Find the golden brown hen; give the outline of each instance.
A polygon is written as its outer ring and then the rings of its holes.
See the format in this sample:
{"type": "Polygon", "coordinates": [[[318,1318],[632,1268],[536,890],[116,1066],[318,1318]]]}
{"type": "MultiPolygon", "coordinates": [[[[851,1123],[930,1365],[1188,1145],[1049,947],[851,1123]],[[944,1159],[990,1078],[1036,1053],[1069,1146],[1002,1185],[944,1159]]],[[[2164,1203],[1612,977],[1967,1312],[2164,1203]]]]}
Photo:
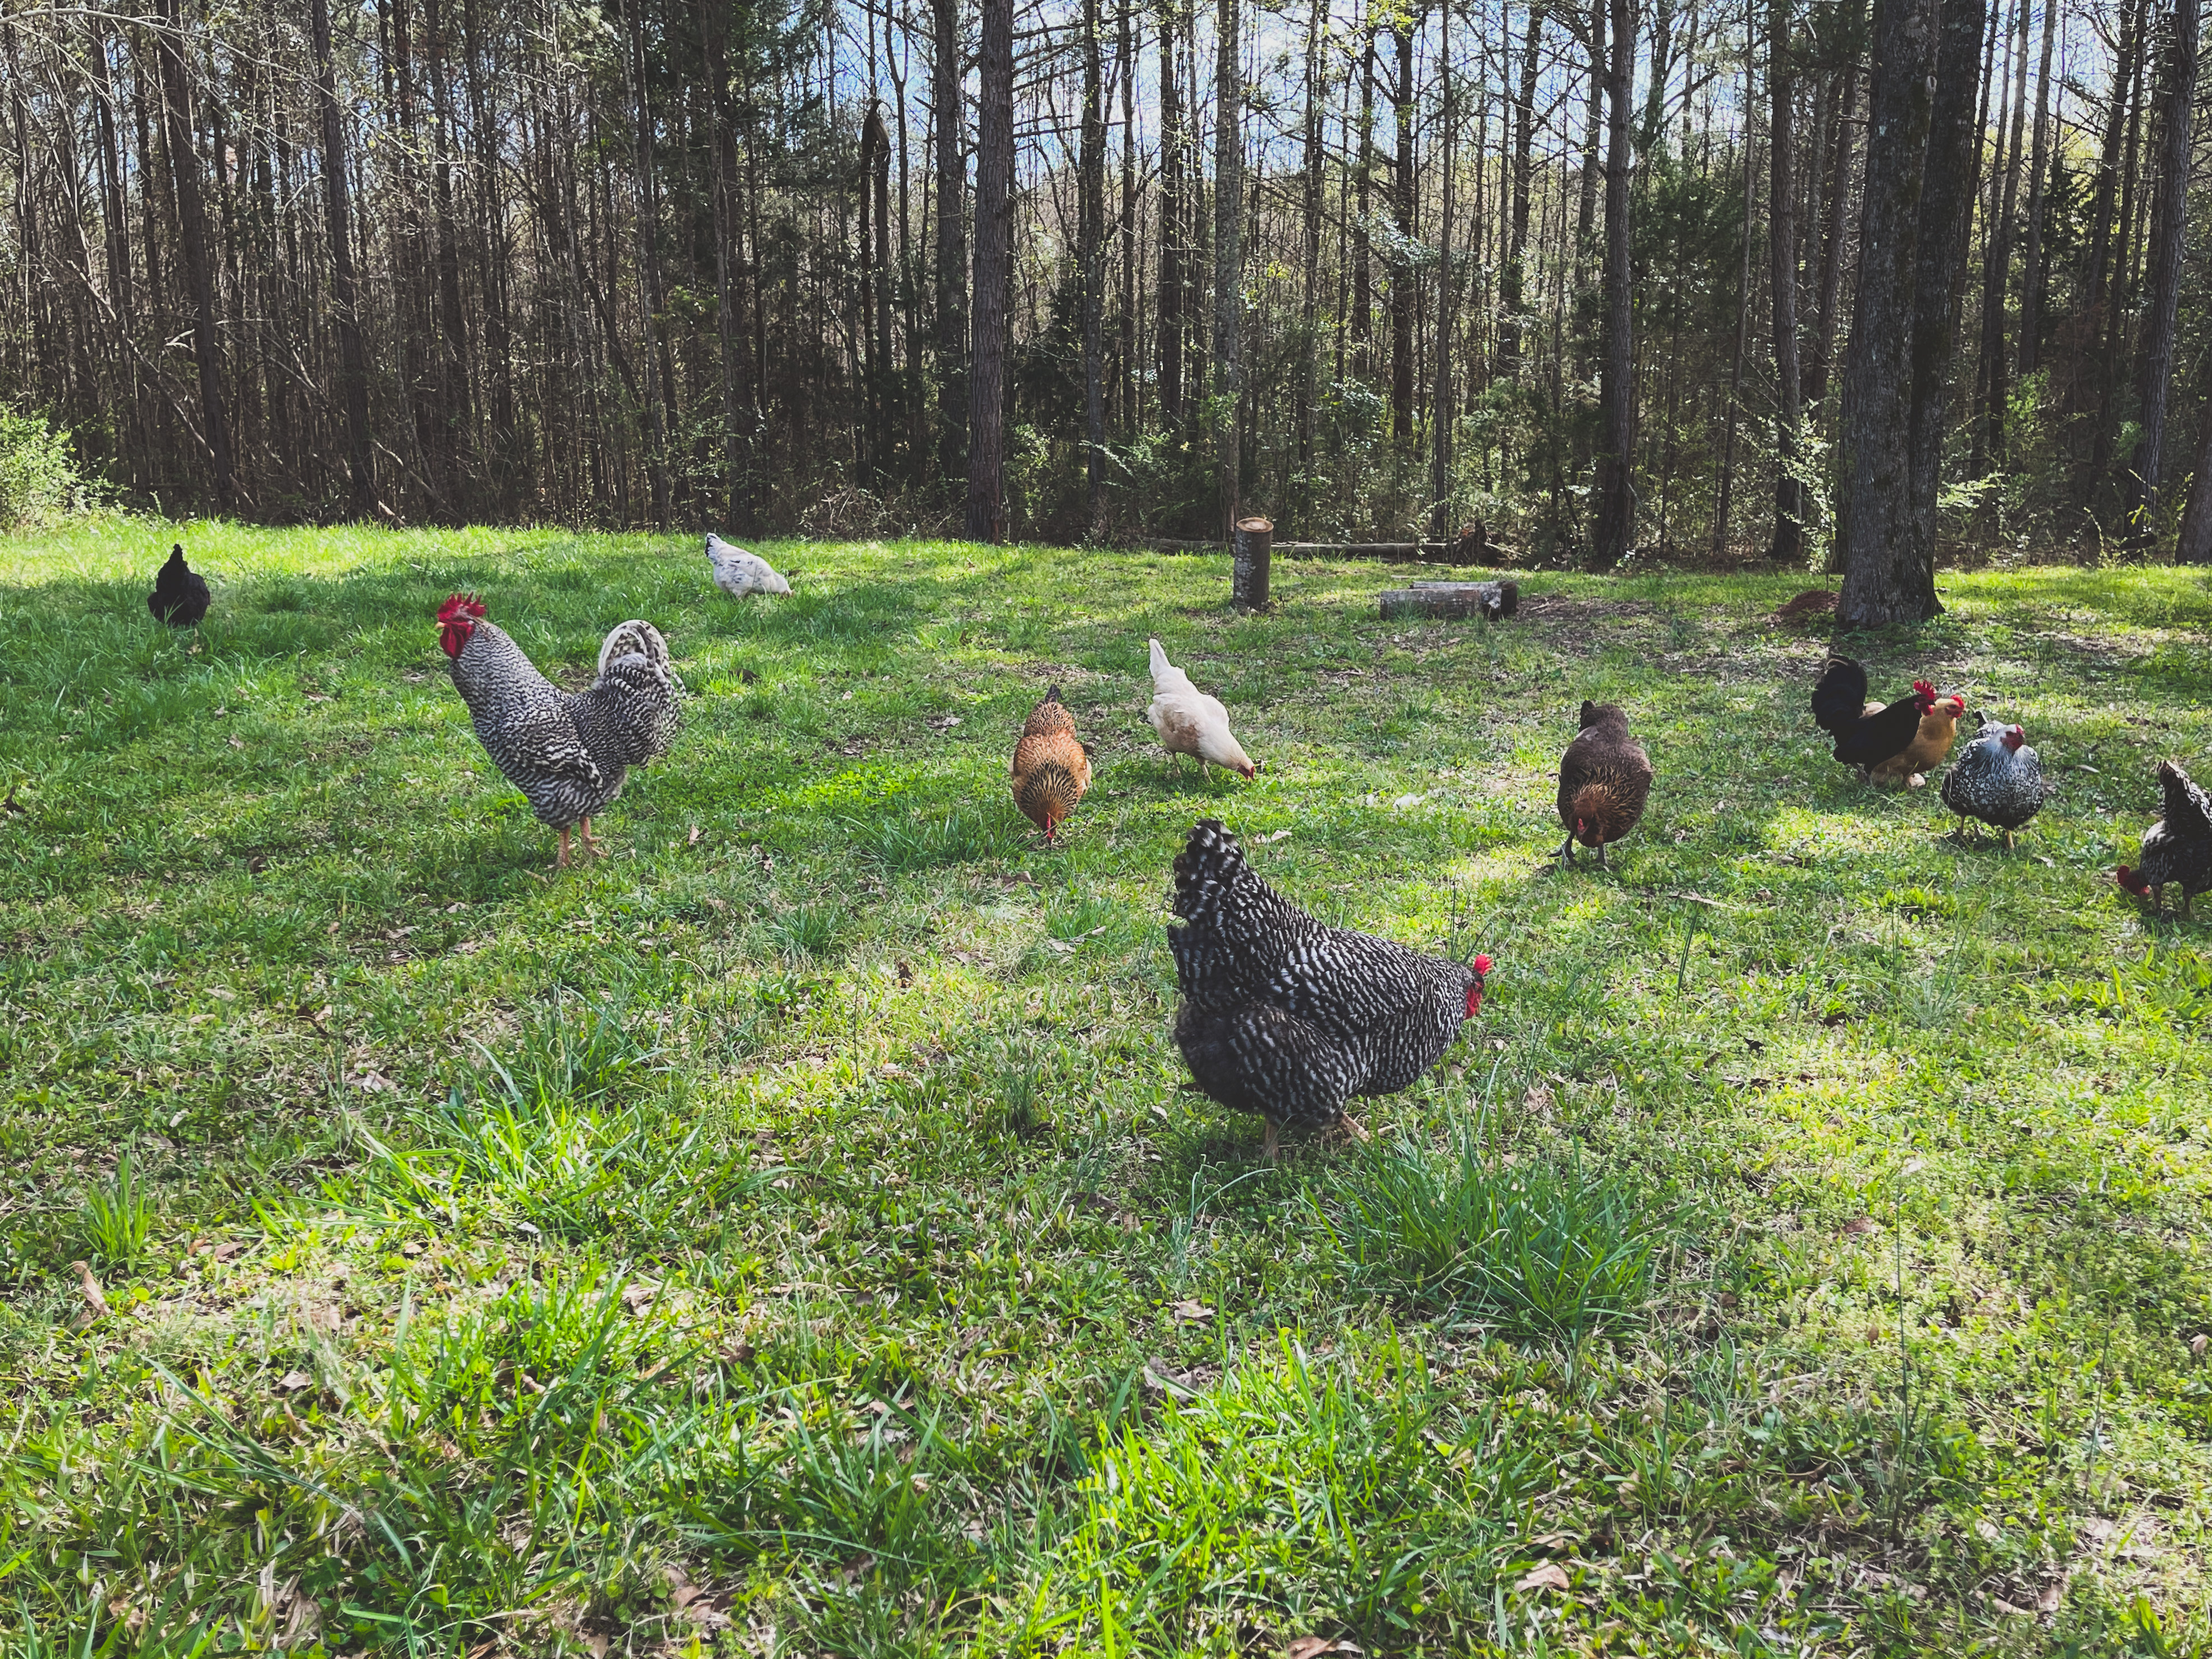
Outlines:
{"type": "Polygon", "coordinates": [[[1048,846],[1054,843],[1057,830],[1090,786],[1091,770],[1088,748],[1075,737],[1073,720],[1056,685],[1030,712],[1015,750],[1012,768],[1012,793],[1018,809],[1043,831],[1048,846]]]}

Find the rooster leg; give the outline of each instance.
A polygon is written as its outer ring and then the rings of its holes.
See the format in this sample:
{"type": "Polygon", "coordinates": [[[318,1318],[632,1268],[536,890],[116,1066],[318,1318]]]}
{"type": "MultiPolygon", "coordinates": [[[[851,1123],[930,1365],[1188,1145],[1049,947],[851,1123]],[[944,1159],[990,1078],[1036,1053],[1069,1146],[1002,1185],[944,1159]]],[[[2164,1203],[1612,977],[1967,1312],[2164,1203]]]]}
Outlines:
{"type": "Polygon", "coordinates": [[[1595,849],[1595,863],[1600,869],[1607,869],[1606,844],[1600,842],[1595,849]]]}
{"type": "Polygon", "coordinates": [[[564,827],[558,830],[558,850],[556,865],[556,869],[567,868],[570,863],[570,830],[564,827]]]}
{"type": "Polygon", "coordinates": [[[1573,855],[1574,840],[1571,833],[1556,856],[1562,867],[1571,866],[1574,863],[1573,855]]]}
{"type": "Polygon", "coordinates": [[[1338,1124],[1355,1140],[1363,1144],[1370,1141],[1370,1136],[1368,1131],[1347,1113],[1340,1115],[1338,1124]]]}
{"type": "Polygon", "coordinates": [[[2003,832],[2005,845],[2008,850],[2012,850],[2015,846],[2015,838],[2014,830],[2008,830],[2003,832]]]}
{"type": "Polygon", "coordinates": [[[1265,1122],[1262,1153],[1265,1161],[1272,1165],[1278,1162],[1278,1147],[1279,1127],[1273,1118],[1267,1118],[1265,1122]]]}
{"type": "Polygon", "coordinates": [[[582,843],[585,848],[596,856],[604,857],[608,856],[607,849],[592,836],[590,818],[586,816],[580,821],[582,843]]]}
{"type": "Polygon", "coordinates": [[[2185,919],[2193,921],[2192,902],[2192,896],[2190,890],[2185,886],[2183,890],[2182,915],[2185,919]]]}

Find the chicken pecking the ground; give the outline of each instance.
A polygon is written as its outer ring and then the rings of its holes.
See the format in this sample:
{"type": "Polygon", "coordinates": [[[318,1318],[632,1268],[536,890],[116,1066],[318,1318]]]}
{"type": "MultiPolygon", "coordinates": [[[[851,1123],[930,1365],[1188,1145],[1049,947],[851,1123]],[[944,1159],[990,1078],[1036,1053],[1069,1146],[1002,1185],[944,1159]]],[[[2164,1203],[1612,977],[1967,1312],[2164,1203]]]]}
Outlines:
{"type": "Polygon", "coordinates": [[[1863,666],[1853,659],[1831,654],[1811,696],[1811,708],[1817,724],[1834,738],[1834,758],[1857,769],[1863,779],[1905,755],[1919,739],[1922,723],[1942,702],[1928,682],[1916,680],[1909,695],[1884,706],[1867,702],[1868,679],[1863,666]]]}
{"type": "Polygon", "coordinates": [[[1258,769],[1233,736],[1224,704],[1218,699],[1198,690],[1184,671],[1171,663],[1157,638],[1150,641],[1150,670],[1155,693],[1146,716],[1180,770],[1181,758],[1186,753],[1200,760],[1201,775],[1209,763],[1237,773],[1249,781],[1258,769]]]}
{"type": "Polygon", "coordinates": [[[204,617],[210,605],[210,592],[205,580],[189,568],[181,544],[173,544],[170,556],[157,574],[154,587],[146,598],[149,612],[157,620],[178,628],[196,627],[204,617]]]}
{"type": "Polygon", "coordinates": [[[1616,705],[1583,702],[1580,713],[1581,731],[1565,752],[1560,766],[1557,804],[1558,816],[1569,834],[1558,855],[1562,866],[1572,864],[1576,842],[1595,849],[1598,866],[1606,867],[1606,847],[1624,838],[1637,825],[1646,806],[1654,774],[1647,752],[1630,734],[1625,712],[1616,705]]]}
{"type": "Polygon", "coordinates": [[[560,833],[556,868],[569,864],[571,829],[580,827],[584,848],[603,857],[605,851],[592,835],[591,823],[621,792],[629,766],[644,764],[665,752],[682,723],[683,688],[673,671],[667,643],[651,623],[626,620],[605,636],[593,685],[580,693],[566,693],[544,677],[504,631],[487,620],[483,604],[472,595],[453,594],[438,611],[441,647],[448,658],[451,678],[470,710],[476,734],[502,774],[527,797],[538,817],[560,833]]]}
{"type": "Polygon", "coordinates": [[[787,595],[792,592],[788,580],[757,553],[726,542],[711,531],[706,535],[705,548],[714,583],[722,592],[736,599],[753,594],[787,595]]]}
{"type": "Polygon", "coordinates": [[[2183,894],[2182,914],[2188,917],[2194,894],[2212,886],[2212,802],[2174,761],[2160,763],[2157,774],[2163,793],[2163,816],[2142,835],[2137,866],[2120,866],[2115,872],[2119,885],[2140,897],[2151,897],[2159,914],[2164,915],[2164,889],[2169,885],[2179,885],[2183,894]]]}
{"type": "Polygon", "coordinates": [[[2015,832],[2037,813],[2052,789],[2043,775],[2037,750],[2026,745],[2022,727],[1978,716],[1979,732],[1944,777],[1941,793],[1944,804],[1960,816],[1959,840],[1966,841],[1968,821],[1978,821],[2002,831],[2007,848],[2014,846],[2015,832]]]}
{"type": "Polygon", "coordinates": [[[1216,819],[1196,823],[1175,865],[1174,910],[1188,924],[1167,929],[1182,1000],[1175,1038],[1201,1091],[1224,1105],[1265,1117],[1264,1156],[1273,1162],[1283,1126],[1366,1133],[1345,1111],[1350,1099],[1387,1095],[1406,1088],[1440,1059],[1481,1006],[1492,959],[1480,954],[1466,963],[1423,954],[1395,942],[1321,923],[1275,891],[1249,866],[1234,836],[1216,819]]]}
{"type": "Polygon", "coordinates": [[[1015,750],[1011,771],[1013,797],[1019,810],[1042,830],[1048,846],[1054,844],[1057,830],[1087,790],[1091,780],[1089,748],[1076,738],[1072,715],[1060,697],[1060,689],[1055,685],[1030,712],[1015,750]]]}

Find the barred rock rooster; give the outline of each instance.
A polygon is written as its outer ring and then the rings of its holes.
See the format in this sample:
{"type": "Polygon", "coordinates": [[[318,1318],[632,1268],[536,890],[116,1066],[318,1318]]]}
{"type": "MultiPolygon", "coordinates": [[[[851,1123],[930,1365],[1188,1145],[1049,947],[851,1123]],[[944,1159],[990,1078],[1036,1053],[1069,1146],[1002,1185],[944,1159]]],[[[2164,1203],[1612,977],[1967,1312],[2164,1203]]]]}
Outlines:
{"type": "Polygon", "coordinates": [[[1481,1006],[1491,958],[1477,954],[1469,963],[1429,956],[1389,940],[1323,925],[1274,891],[1247,864],[1237,841],[1217,819],[1196,823],[1175,865],[1174,912],[1188,924],[1168,928],[1182,999],[1175,1038],[1200,1089],[1218,1103],[1266,1118],[1264,1155],[1273,1162],[1282,1126],[1366,1133],[1346,1111],[1347,1101],[1404,1090],[1441,1058],[1481,1006]]]}
{"type": "Polygon", "coordinates": [[[2212,887],[2212,802],[2175,762],[2161,762],[2157,772],[2163,793],[2163,816],[2142,836],[2137,866],[2120,866],[2115,872],[2119,885],[2140,897],[2151,897],[2159,914],[2164,915],[2163,893],[2166,885],[2179,885],[2183,894],[2182,915],[2190,916],[2192,895],[2212,887]]]}
{"type": "Polygon", "coordinates": [[[1018,809],[1043,831],[1048,846],[1053,845],[1059,828],[1086,791],[1091,782],[1090,750],[1075,737],[1073,719],[1055,685],[1030,714],[1016,747],[1012,765],[1012,793],[1018,809]]]}
{"type": "Polygon", "coordinates": [[[1562,866],[1572,864],[1575,843],[1595,848],[1598,867],[1606,867],[1606,847],[1624,838],[1637,825],[1646,805],[1654,773],[1646,750],[1630,735],[1625,712],[1615,705],[1583,702],[1580,713],[1581,731],[1566,750],[1560,765],[1557,811],[1568,836],[1558,856],[1562,866]]]}
{"type": "Polygon", "coordinates": [[[476,734],[501,773],[527,797],[538,817],[560,833],[556,869],[570,863],[570,829],[580,826],[586,850],[604,856],[590,823],[620,794],[629,766],[643,764],[665,752],[681,724],[682,687],[673,671],[666,642],[652,623],[635,619],[619,623],[603,641],[594,684],[582,693],[565,693],[543,676],[503,630],[489,622],[480,599],[457,592],[438,611],[441,647],[448,658],[451,678],[470,710],[476,734]]]}
{"type": "Polygon", "coordinates": [[[1811,696],[1811,708],[1817,724],[1834,738],[1833,758],[1857,769],[1863,779],[1906,753],[1919,736],[1922,720],[1935,711],[1940,700],[1927,681],[1915,681],[1910,694],[1885,706],[1867,703],[1868,680],[1863,664],[1848,658],[1832,654],[1826,661],[1811,696]]]}
{"type": "Polygon", "coordinates": [[[2014,845],[2014,833],[2038,812],[2052,787],[2042,775],[2037,750],[2026,745],[2021,726],[1978,717],[1980,730],[1945,776],[1941,791],[1944,804],[1960,816],[1959,839],[1966,840],[1968,820],[1978,821],[2002,831],[2008,848],[2014,845]]]}
{"type": "Polygon", "coordinates": [[[178,628],[196,627],[204,617],[210,605],[210,592],[205,580],[188,567],[181,544],[173,544],[170,556],[157,574],[154,587],[146,598],[149,612],[157,620],[178,628]]]}

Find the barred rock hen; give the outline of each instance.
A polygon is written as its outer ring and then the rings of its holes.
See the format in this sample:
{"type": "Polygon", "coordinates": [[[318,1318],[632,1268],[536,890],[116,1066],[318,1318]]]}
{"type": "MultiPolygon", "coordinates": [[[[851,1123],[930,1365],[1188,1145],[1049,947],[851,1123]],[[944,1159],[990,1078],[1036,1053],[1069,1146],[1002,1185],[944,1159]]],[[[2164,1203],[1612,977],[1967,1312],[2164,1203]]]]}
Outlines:
{"type": "Polygon", "coordinates": [[[1606,847],[1624,838],[1636,826],[1647,804],[1654,772],[1646,750],[1630,735],[1625,712],[1615,705],[1583,702],[1580,713],[1581,731],[1565,752],[1560,766],[1557,811],[1568,836],[1558,855],[1562,866],[1572,864],[1575,842],[1595,848],[1598,866],[1606,867],[1606,847]]]}
{"type": "Polygon", "coordinates": [[[2163,915],[2163,890],[2168,885],[2179,885],[2183,893],[2183,915],[2190,916],[2192,895],[2212,887],[2212,802],[2175,762],[2162,761],[2157,772],[2163,793],[2163,816],[2142,836],[2137,867],[2119,866],[2115,873],[2118,884],[2138,896],[2151,896],[2159,913],[2163,915]]]}
{"type": "Polygon", "coordinates": [[[1827,660],[1811,696],[1811,708],[1817,724],[1834,738],[1833,758],[1858,769],[1863,779],[1874,769],[1905,754],[1917,737],[1922,719],[1934,710],[1938,701],[1933,687],[1924,681],[1916,681],[1909,696],[1869,711],[1866,703],[1868,683],[1864,667],[1854,659],[1833,654],[1827,660]]]}
{"type": "Polygon", "coordinates": [[[157,574],[154,587],[146,598],[149,611],[155,619],[177,628],[196,627],[205,617],[210,604],[210,592],[204,579],[188,567],[181,544],[173,544],[171,554],[157,574]]]}
{"type": "Polygon", "coordinates": [[[605,851],[592,836],[591,821],[620,794],[629,766],[645,763],[665,752],[681,724],[680,686],[664,638],[650,623],[634,619],[619,623],[603,641],[594,684],[582,693],[565,693],[542,675],[504,631],[487,620],[484,605],[471,595],[453,594],[438,611],[441,647],[448,658],[451,678],[470,710],[476,734],[502,774],[527,797],[538,819],[560,832],[556,868],[568,865],[570,828],[580,824],[584,848],[603,857],[605,851]]]}
{"type": "Polygon", "coordinates": [[[1272,890],[1246,863],[1237,841],[1217,819],[1197,823],[1175,863],[1174,911],[1188,924],[1167,930],[1183,1000],[1174,1033],[1201,1091],[1223,1104],[1266,1118],[1265,1156],[1273,1162],[1283,1125],[1365,1133],[1344,1109],[1350,1098],[1384,1096],[1408,1086],[1443,1054],[1482,1003],[1491,959],[1480,954],[1469,963],[1427,956],[1391,941],[1322,924],[1272,890]]]}
{"type": "Polygon", "coordinates": [[[1075,738],[1073,720],[1055,685],[1030,714],[1014,753],[1012,768],[1012,793],[1018,807],[1043,831],[1048,846],[1054,844],[1057,830],[1087,790],[1091,780],[1088,747],[1075,738]]]}
{"type": "Polygon", "coordinates": [[[1941,795],[1946,805],[1960,816],[1959,837],[1966,840],[1967,821],[1975,819],[2002,831],[2008,847],[2012,847],[2015,832],[2037,813],[2051,788],[2043,776],[2036,750],[2026,746],[2022,727],[1983,718],[1978,733],[1943,779],[1941,795]]]}

